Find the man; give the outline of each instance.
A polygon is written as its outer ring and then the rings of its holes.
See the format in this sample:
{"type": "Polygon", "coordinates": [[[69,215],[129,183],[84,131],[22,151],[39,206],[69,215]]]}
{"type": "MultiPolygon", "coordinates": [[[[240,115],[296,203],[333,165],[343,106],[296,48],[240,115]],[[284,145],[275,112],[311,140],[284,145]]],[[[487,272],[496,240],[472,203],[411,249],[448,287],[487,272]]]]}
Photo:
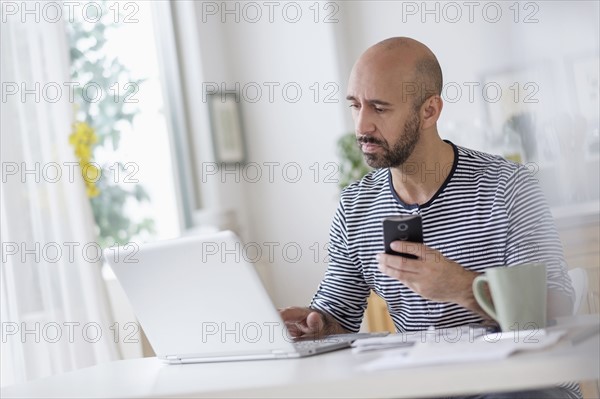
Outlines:
{"type": "Polygon", "coordinates": [[[425,45],[410,38],[391,38],[372,46],[356,62],[350,76],[347,98],[352,111],[357,139],[366,162],[376,170],[344,190],[331,227],[328,270],[309,308],[291,307],[280,312],[293,336],[315,336],[358,331],[371,289],[386,300],[396,327],[399,332],[449,327],[484,322],[489,319],[474,299],[471,287],[474,278],[486,268],[542,261],[547,264],[549,318],[571,313],[573,291],[566,269],[560,242],[550,213],[539,188],[525,168],[498,157],[457,146],[440,138],[436,126],[442,110],[442,73],[436,57],[425,45]],[[422,216],[424,245],[398,241],[392,244],[393,251],[416,254],[417,260],[383,253],[382,221],[385,217],[416,214],[422,216]]]}

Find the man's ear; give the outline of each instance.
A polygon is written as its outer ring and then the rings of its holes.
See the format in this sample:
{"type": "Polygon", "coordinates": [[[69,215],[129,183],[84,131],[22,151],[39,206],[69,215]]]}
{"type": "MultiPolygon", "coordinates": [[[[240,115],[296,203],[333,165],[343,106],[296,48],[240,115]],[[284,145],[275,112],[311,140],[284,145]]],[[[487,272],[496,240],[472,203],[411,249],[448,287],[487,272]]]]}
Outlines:
{"type": "Polygon", "coordinates": [[[428,129],[436,124],[440,116],[443,106],[443,102],[442,98],[438,95],[434,95],[426,99],[421,108],[422,125],[423,129],[428,129]]]}

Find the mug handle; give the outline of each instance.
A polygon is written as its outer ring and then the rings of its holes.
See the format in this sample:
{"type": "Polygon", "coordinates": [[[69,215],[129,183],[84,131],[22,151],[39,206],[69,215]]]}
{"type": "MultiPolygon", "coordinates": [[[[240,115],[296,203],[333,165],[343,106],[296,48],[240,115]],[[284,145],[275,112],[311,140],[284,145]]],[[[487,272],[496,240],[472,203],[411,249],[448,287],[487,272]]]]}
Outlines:
{"type": "Polygon", "coordinates": [[[497,314],[494,306],[492,301],[484,294],[484,286],[489,284],[487,276],[483,275],[479,275],[473,280],[472,287],[475,298],[477,302],[484,311],[495,320],[498,321],[497,314]]]}

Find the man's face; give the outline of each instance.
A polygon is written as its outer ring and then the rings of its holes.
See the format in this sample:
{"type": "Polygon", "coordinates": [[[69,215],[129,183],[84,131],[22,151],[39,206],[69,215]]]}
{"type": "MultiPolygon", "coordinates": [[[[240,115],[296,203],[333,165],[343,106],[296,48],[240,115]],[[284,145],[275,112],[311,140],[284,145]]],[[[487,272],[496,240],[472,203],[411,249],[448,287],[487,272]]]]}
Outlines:
{"type": "Polygon", "coordinates": [[[418,113],[414,111],[408,117],[402,127],[402,131],[395,141],[390,142],[383,138],[379,138],[369,135],[358,135],[357,142],[367,164],[373,168],[378,168],[397,167],[402,165],[408,160],[420,138],[419,121],[418,113]]]}
{"type": "Polygon", "coordinates": [[[414,97],[405,95],[398,70],[392,67],[388,68],[372,63],[365,65],[357,65],[353,71],[350,80],[348,90],[348,97],[354,121],[358,145],[367,164],[374,168],[397,167],[405,163],[412,153],[420,138],[420,132],[421,128],[419,114],[413,105],[414,97]]]}

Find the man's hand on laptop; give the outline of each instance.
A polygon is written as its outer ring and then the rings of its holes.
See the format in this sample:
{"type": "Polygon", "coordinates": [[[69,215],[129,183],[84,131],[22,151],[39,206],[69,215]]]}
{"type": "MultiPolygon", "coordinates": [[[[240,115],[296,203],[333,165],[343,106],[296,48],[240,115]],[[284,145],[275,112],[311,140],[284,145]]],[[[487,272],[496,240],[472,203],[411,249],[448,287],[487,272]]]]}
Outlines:
{"type": "Polygon", "coordinates": [[[309,308],[297,307],[290,307],[283,309],[279,309],[280,314],[285,323],[290,335],[294,338],[299,338],[320,339],[332,334],[339,334],[348,333],[348,331],[341,327],[338,322],[329,315],[321,311],[309,308]]]}

